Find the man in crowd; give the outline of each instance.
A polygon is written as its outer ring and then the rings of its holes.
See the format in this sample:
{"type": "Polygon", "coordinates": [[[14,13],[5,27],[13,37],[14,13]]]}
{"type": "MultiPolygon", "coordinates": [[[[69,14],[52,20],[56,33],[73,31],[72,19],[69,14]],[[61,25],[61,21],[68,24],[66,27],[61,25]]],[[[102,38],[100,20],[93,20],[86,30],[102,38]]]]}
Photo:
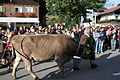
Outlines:
{"type": "Polygon", "coordinates": [[[73,63],[74,65],[73,70],[79,70],[78,64],[79,66],[80,60],[78,59],[85,59],[90,61],[90,65],[92,69],[97,67],[98,66],[94,63],[93,62],[95,59],[95,55],[94,50],[95,42],[93,38],[90,34],[90,28],[86,28],[84,31],[84,34],[81,36],[78,48],[80,50],[77,50],[77,54],[76,52],[77,56],[78,57],[74,56],[73,63]]]}

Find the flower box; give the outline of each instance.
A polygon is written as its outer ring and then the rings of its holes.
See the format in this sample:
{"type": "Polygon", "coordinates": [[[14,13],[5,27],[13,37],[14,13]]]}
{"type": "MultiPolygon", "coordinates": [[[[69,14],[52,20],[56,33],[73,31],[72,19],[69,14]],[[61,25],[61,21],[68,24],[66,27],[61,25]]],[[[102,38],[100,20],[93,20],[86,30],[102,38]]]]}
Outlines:
{"type": "Polygon", "coordinates": [[[33,13],[25,13],[25,16],[28,17],[35,17],[37,16],[33,13]]]}
{"type": "Polygon", "coordinates": [[[25,17],[25,14],[24,16],[25,13],[15,13],[14,16],[17,17],[25,17]]]}

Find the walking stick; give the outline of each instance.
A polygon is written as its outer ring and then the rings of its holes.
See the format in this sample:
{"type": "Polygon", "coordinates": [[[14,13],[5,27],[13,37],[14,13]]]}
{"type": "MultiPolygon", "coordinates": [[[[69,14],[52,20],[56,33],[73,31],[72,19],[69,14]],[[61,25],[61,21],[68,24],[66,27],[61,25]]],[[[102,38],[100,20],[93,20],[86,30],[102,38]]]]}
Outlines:
{"type": "Polygon", "coordinates": [[[4,50],[3,54],[1,58],[1,60],[4,56],[8,46],[6,45],[5,49],[4,50]]]}

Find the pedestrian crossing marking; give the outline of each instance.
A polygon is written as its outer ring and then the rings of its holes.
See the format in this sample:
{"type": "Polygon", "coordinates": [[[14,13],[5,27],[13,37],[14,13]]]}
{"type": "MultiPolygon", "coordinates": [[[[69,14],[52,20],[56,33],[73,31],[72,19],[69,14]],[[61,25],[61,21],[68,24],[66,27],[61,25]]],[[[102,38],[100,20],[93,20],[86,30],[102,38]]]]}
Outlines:
{"type": "Polygon", "coordinates": [[[119,73],[113,73],[113,76],[119,76],[120,75],[120,71],[119,73]]]}

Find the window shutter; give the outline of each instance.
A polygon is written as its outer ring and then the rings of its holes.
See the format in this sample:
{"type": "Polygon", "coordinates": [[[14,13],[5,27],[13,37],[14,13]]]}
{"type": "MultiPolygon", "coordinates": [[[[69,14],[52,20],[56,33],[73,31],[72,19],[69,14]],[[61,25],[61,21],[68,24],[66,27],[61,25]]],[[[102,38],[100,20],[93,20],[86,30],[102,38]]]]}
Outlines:
{"type": "Polygon", "coordinates": [[[37,12],[36,8],[33,8],[33,13],[37,13],[37,12]]]}
{"type": "Polygon", "coordinates": [[[4,6],[3,8],[2,6],[2,12],[5,12],[6,11],[4,6]]]}
{"type": "Polygon", "coordinates": [[[22,12],[25,13],[26,13],[26,8],[24,7],[22,7],[22,12]]]}

